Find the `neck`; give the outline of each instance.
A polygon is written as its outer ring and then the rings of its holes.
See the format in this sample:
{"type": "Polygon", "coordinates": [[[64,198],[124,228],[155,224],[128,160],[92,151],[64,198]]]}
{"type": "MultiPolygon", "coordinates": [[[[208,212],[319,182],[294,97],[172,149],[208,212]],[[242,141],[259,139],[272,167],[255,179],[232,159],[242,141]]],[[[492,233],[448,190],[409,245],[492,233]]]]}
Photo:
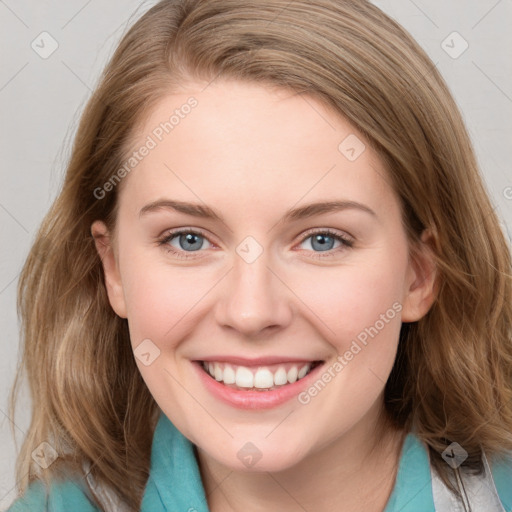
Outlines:
{"type": "Polygon", "coordinates": [[[235,471],[220,464],[198,448],[198,460],[210,512],[262,512],[270,509],[285,512],[312,510],[316,512],[339,512],[341,505],[344,512],[369,511],[382,512],[394,487],[402,445],[406,432],[394,428],[385,420],[379,423],[368,422],[366,417],[362,423],[338,438],[332,443],[322,446],[295,465],[279,472],[251,472],[235,471]]]}

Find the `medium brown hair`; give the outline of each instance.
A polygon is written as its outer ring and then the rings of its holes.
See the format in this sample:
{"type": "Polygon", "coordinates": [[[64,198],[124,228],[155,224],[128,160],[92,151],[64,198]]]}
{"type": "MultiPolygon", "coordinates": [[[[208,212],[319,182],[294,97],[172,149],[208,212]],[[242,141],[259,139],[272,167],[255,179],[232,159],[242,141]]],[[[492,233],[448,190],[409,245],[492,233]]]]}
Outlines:
{"type": "Polygon", "coordinates": [[[133,132],[163,95],[190,81],[228,78],[287,88],[314,97],[352,123],[386,164],[390,182],[400,198],[404,224],[412,249],[425,229],[432,231],[437,273],[437,298],[429,312],[420,321],[402,326],[397,358],[385,390],[385,409],[396,426],[414,430],[429,447],[433,463],[444,478],[450,469],[439,454],[454,440],[470,454],[465,464],[479,466],[481,448],[490,456],[512,449],[512,308],[510,252],[479,173],[474,153],[458,109],[434,64],[406,31],[371,3],[360,0],[163,0],[141,17],[121,40],[81,118],[62,189],[42,224],[20,277],[18,305],[22,323],[22,362],[11,394],[11,414],[14,419],[16,389],[22,370],[26,371],[32,397],[32,421],[17,461],[17,478],[21,492],[34,478],[55,479],[64,466],[80,472],[83,461],[90,461],[95,481],[112,489],[135,510],[139,508],[149,472],[151,442],[158,409],[135,364],[126,320],[115,315],[107,299],[102,266],[90,232],[92,222],[99,219],[114,227],[119,186],[98,200],[93,191],[109,180],[123,164],[133,132]],[[41,441],[49,441],[61,456],[46,471],[38,472],[29,454],[41,441]]]}

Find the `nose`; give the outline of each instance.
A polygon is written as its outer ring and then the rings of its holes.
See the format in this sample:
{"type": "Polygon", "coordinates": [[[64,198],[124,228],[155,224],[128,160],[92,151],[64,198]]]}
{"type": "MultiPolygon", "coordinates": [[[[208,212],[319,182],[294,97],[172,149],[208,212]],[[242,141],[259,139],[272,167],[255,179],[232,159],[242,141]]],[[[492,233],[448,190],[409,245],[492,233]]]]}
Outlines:
{"type": "Polygon", "coordinates": [[[221,295],[216,305],[215,319],[221,327],[233,329],[245,337],[253,339],[267,335],[272,331],[276,331],[289,325],[292,319],[291,294],[289,289],[277,273],[269,267],[265,251],[254,261],[250,263],[235,254],[234,267],[224,280],[220,291],[221,295]]]}

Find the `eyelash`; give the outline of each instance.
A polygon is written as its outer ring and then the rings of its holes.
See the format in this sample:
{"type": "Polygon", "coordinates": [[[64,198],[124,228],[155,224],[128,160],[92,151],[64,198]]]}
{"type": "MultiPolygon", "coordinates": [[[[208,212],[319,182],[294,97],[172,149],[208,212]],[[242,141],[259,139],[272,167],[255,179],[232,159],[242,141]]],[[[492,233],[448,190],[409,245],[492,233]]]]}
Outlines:
{"type": "MultiPolygon", "coordinates": [[[[341,251],[352,248],[355,240],[327,228],[328,229],[308,231],[298,244],[300,245],[309,238],[317,234],[327,235],[342,243],[342,245],[336,249],[330,249],[326,251],[314,252],[316,251],[307,251],[315,254],[308,257],[319,259],[327,257],[332,257],[332,255],[341,251]]],[[[197,252],[203,252],[201,251],[187,251],[177,250],[169,244],[171,240],[180,235],[187,234],[191,234],[198,235],[204,238],[208,239],[204,233],[195,229],[181,229],[167,233],[163,238],[158,240],[158,245],[163,247],[168,252],[179,258],[186,259],[195,258],[196,256],[187,255],[197,252]]]]}

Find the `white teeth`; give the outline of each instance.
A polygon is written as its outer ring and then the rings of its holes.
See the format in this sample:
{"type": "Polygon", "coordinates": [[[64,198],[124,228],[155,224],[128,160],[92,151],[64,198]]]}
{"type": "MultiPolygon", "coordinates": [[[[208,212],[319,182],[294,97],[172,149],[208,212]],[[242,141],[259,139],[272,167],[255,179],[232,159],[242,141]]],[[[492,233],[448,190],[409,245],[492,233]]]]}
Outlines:
{"type": "Polygon", "coordinates": [[[254,377],[254,387],[262,389],[270,388],[274,386],[274,377],[272,373],[268,369],[264,368],[259,368],[254,377]]]}
{"type": "Polygon", "coordinates": [[[225,365],[224,371],[223,380],[225,384],[235,384],[236,381],[235,372],[231,366],[229,365],[225,365]]]}
{"type": "Polygon", "coordinates": [[[287,379],[287,375],[286,371],[284,367],[279,367],[279,368],[274,375],[274,384],[277,386],[287,384],[288,380],[287,379]]]}
{"type": "Polygon", "coordinates": [[[254,387],[254,377],[252,372],[247,368],[239,366],[236,371],[236,385],[239,387],[251,388],[254,387]]]}
{"type": "Polygon", "coordinates": [[[304,377],[307,373],[311,365],[307,364],[306,364],[299,370],[298,375],[298,379],[300,379],[304,377]]]}
{"type": "Polygon", "coordinates": [[[287,384],[291,384],[305,377],[311,369],[312,363],[306,363],[301,367],[296,364],[291,365],[287,371],[285,365],[273,366],[272,370],[267,367],[252,368],[215,362],[203,362],[203,367],[214,379],[227,385],[235,385],[240,388],[272,389],[276,386],[283,386],[287,384]]]}
{"type": "Polygon", "coordinates": [[[297,380],[298,374],[298,370],[296,366],[294,366],[288,371],[287,375],[287,379],[289,383],[293,383],[297,380]]]}

